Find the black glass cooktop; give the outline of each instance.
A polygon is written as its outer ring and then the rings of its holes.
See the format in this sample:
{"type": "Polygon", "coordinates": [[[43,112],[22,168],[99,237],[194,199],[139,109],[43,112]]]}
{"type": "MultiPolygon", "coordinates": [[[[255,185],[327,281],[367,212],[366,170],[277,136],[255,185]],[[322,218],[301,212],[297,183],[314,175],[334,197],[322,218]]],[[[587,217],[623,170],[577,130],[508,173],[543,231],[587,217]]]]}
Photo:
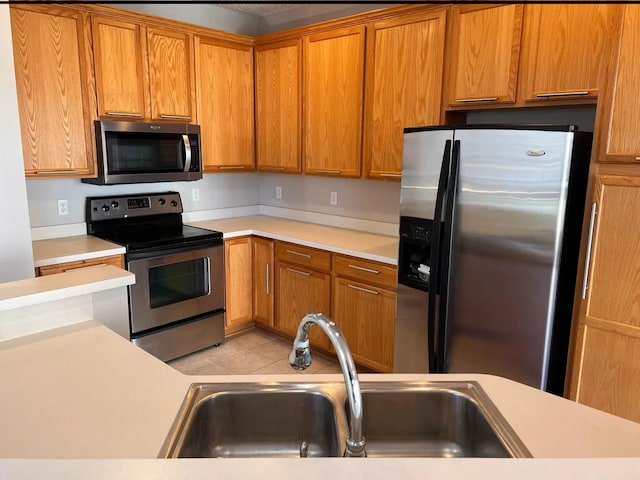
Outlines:
{"type": "Polygon", "coordinates": [[[115,232],[108,232],[94,233],[93,235],[103,239],[126,247],[127,252],[157,248],[162,248],[203,242],[201,243],[209,242],[212,244],[217,244],[221,243],[223,235],[221,232],[185,225],[179,225],[170,229],[165,226],[161,228],[150,226],[146,228],[135,228],[125,229],[115,232]]]}

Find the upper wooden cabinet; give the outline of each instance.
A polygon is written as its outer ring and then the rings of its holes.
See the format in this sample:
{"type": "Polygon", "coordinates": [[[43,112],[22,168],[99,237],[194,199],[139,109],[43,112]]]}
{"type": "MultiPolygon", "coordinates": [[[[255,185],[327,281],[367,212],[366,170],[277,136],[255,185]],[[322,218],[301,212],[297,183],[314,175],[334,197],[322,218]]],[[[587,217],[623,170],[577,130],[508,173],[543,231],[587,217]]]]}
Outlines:
{"type": "Polygon", "coordinates": [[[440,9],[429,12],[376,23],[367,27],[366,78],[365,92],[364,149],[365,176],[370,178],[399,179],[402,171],[403,128],[438,124],[440,119],[446,25],[446,10],[440,9]]]}
{"type": "Polygon", "coordinates": [[[514,103],[516,99],[516,88],[522,27],[523,5],[455,5],[452,10],[452,30],[450,48],[449,86],[448,101],[450,106],[514,103]]]}
{"type": "Polygon", "coordinates": [[[359,177],[361,169],[361,140],[364,58],[364,42],[365,32],[363,26],[355,26],[312,35],[304,37],[304,172],[310,174],[355,177],[359,177]]]}
{"type": "Polygon", "coordinates": [[[254,170],[253,50],[250,46],[213,38],[197,36],[195,42],[197,103],[202,140],[202,158],[204,170],[210,172],[226,172],[254,170]]]}
{"type": "Polygon", "coordinates": [[[93,15],[92,20],[92,32],[98,111],[98,115],[102,117],[127,117],[140,120],[150,117],[148,102],[148,90],[145,86],[145,67],[141,29],[139,24],[122,21],[108,17],[93,15]]]}
{"type": "Polygon", "coordinates": [[[153,27],[146,29],[147,39],[149,78],[149,86],[151,102],[151,119],[190,122],[195,121],[195,114],[193,104],[193,64],[192,35],[177,31],[153,27]]]}
{"type": "Polygon", "coordinates": [[[93,130],[95,111],[94,81],[91,72],[90,28],[88,14],[57,6],[23,5],[17,6],[11,5],[10,11],[17,92],[25,172],[27,176],[55,175],[82,176],[91,176],[95,170],[93,130]]]}
{"type": "Polygon", "coordinates": [[[302,43],[299,38],[267,45],[263,45],[255,47],[255,65],[256,153],[257,169],[263,171],[301,173],[301,161],[302,57],[302,43]]]}
{"type": "Polygon", "coordinates": [[[519,96],[524,102],[559,101],[594,102],[599,93],[602,75],[610,59],[611,49],[622,9],[622,5],[608,4],[563,4],[539,3],[525,5],[523,39],[520,72],[519,96]]]}
{"type": "Polygon", "coordinates": [[[640,394],[640,311],[638,307],[640,296],[640,244],[637,240],[640,236],[640,223],[636,220],[640,209],[640,177],[601,176],[596,179],[594,199],[594,216],[590,262],[584,298],[580,307],[580,317],[572,380],[571,397],[581,403],[636,421],[640,421],[640,404],[637,399],[640,394]]]}
{"type": "Polygon", "coordinates": [[[640,70],[640,5],[634,4],[624,5],[624,10],[620,37],[612,57],[612,65],[609,69],[609,73],[604,85],[602,99],[598,109],[596,140],[598,147],[598,160],[602,162],[631,162],[638,163],[640,159],[640,104],[638,90],[638,74],[640,70]]]}

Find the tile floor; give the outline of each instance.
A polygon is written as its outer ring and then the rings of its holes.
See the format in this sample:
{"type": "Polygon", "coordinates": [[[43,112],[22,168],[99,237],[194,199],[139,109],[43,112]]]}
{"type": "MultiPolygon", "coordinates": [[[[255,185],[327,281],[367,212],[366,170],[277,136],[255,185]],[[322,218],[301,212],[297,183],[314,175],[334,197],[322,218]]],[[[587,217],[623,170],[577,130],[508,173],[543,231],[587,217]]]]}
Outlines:
{"type": "MultiPolygon", "coordinates": [[[[220,347],[211,347],[171,361],[167,363],[184,374],[195,375],[267,374],[286,374],[297,373],[289,365],[288,356],[292,346],[292,342],[270,334],[261,330],[257,329],[226,341],[220,347]]],[[[336,360],[319,354],[314,354],[313,362],[309,368],[302,373],[342,373],[336,360]]]]}

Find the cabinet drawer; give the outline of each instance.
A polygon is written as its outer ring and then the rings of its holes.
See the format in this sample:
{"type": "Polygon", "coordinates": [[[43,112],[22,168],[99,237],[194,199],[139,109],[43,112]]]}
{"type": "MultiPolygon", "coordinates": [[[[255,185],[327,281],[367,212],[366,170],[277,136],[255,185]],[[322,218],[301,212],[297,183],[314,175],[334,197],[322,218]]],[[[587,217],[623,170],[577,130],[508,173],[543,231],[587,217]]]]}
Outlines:
{"type": "Polygon", "coordinates": [[[116,266],[120,268],[124,268],[123,255],[114,255],[112,256],[102,257],[79,261],[56,264],[47,266],[39,267],[38,272],[38,276],[42,276],[63,273],[71,270],[108,265],[116,266]]]}
{"type": "Polygon", "coordinates": [[[276,242],[275,249],[276,258],[279,260],[306,266],[325,271],[329,271],[331,266],[331,254],[325,251],[284,242],[276,242]]]}
{"type": "Polygon", "coordinates": [[[340,255],[334,255],[333,260],[333,269],[335,274],[342,277],[350,277],[366,283],[370,283],[391,288],[395,290],[397,283],[397,271],[396,267],[373,261],[340,255]]]}

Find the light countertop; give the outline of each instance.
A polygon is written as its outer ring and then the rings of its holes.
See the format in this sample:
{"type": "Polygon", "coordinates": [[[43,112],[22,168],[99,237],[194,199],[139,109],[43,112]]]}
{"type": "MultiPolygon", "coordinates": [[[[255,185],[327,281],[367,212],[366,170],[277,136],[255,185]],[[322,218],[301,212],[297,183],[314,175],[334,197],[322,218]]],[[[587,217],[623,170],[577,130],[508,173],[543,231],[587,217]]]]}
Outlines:
{"type": "Polygon", "coordinates": [[[67,237],[33,241],[32,248],[34,260],[34,266],[38,267],[76,261],[84,260],[125,253],[125,247],[88,235],[79,235],[67,237]]]}

